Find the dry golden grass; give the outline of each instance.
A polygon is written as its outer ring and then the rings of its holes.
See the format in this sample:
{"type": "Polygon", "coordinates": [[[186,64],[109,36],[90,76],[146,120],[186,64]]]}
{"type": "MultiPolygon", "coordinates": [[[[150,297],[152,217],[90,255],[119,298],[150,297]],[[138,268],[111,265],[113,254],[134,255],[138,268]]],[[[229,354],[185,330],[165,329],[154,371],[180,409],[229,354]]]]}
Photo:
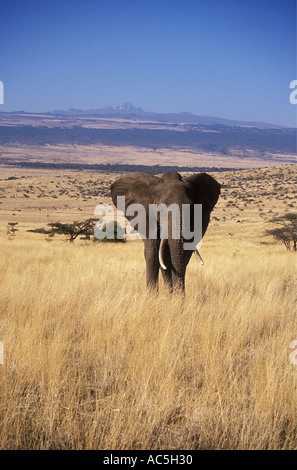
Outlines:
{"type": "Polygon", "coordinates": [[[212,225],[201,250],[206,264],[203,268],[192,258],[187,272],[185,296],[167,294],[161,281],[159,295],[146,295],[142,241],[129,242],[124,245],[110,244],[66,244],[56,240],[50,243],[31,234],[9,241],[1,238],[0,295],[0,338],[4,345],[4,364],[0,366],[0,440],[2,449],[290,449],[296,449],[297,417],[297,366],[290,363],[290,342],[297,338],[296,299],[296,257],[281,246],[261,245],[252,225],[246,229],[240,240],[227,236],[226,228],[212,225]]]}

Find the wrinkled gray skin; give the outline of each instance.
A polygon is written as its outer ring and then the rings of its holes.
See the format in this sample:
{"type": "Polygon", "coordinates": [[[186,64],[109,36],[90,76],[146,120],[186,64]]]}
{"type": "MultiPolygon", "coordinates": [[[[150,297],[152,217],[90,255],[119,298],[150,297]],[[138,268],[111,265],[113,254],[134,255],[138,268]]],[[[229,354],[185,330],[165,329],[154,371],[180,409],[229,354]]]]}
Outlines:
{"type": "MultiPolygon", "coordinates": [[[[208,226],[211,212],[218,200],[221,186],[214,178],[205,173],[197,173],[184,178],[178,173],[172,172],[156,176],[140,172],[134,172],[120,178],[111,185],[112,202],[116,205],[118,196],[125,196],[125,208],[134,203],[141,204],[145,207],[147,216],[147,231],[144,235],[148,238],[148,222],[149,204],[159,204],[163,203],[167,205],[176,204],[181,208],[183,204],[202,204],[202,236],[204,236],[208,226]]],[[[194,250],[184,250],[182,232],[179,239],[174,239],[170,236],[172,232],[171,221],[169,216],[168,233],[168,238],[162,247],[163,261],[167,269],[161,268],[159,259],[160,239],[159,229],[157,239],[144,239],[144,252],[146,264],[146,278],[148,289],[158,288],[158,278],[160,268],[162,273],[164,282],[170,289],[175,288],[184,292],[185,286],[185,275],[187,266],[194,250]]],[[[193,230],[193,219],[190,224],[193,230]]]]}

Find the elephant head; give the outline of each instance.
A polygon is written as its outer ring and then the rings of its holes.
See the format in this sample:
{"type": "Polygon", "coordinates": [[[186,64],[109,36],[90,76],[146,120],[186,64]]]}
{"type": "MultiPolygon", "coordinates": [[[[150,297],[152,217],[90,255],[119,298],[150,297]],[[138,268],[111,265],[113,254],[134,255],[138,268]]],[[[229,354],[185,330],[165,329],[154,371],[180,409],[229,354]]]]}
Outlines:
{"type": "MultiPolygon", "coordinates": [[[[218,200],[221,186],[214,178],[205,173],[199,173],[183,178],[179,173],[171,172],[156,176],[140,172],[134,172],[121,177],[110,186],[113,204],[117,206],[118,196],[125,196],[125,211],[133,204],[141,204],[145,210],[146,223],[141,226],[146,228],[139,231],[144,243],[144,252],[146,264],[146,279],[148,288],[157,288],[158,282],[159,270],[161,270],[165,284],[171,288],[176,288],[184,291],[186,267],[194,251],[203,263],[197,248],[189,249],[184,249],[185,238],[181,222],[179,229],[179,237],[173,236],[173,215],[168,211],[168,238],[162,238],[162,221],[158,215],[156,224],[157,228],[155,238],[150,237],[149,227],[150,221],[150,206],[163,204],[167,207],[173,205],[182,211],[182,206],[186,205],[190,208],[189,217],[192,234],[195,228],[194,217],[195,213],[194,208],[195,204],[202,204],[202,226],[200,225],[200,232],[203,238],[210,220],[210,214],[218,200]]],[[[126,216],[127,220],[132,220],[131,216],[126,216]]]]}

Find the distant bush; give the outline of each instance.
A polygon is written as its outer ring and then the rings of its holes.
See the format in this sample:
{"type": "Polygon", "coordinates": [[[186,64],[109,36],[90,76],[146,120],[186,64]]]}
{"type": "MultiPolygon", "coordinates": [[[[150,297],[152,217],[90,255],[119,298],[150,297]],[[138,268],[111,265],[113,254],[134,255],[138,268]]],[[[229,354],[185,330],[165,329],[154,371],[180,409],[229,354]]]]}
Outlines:
{"type": "Polygon", "coordinates": [[[116,221],[110,221],[109,223],[104,225],[102,229],[102,232],[108,232],[109,237],[106,237],[102,239],[98,239],[95,235],[92,241],[97,242],[126,242],[125,233],[125,227],[120,226],[116,221]]]}
{"type": "Polygon", "coordinates": [[[39,228],[35,229],[30,229],[26,231],[28,232],[35,233],[46,234],[50,234],[51,232],[51,231],[44,228],[39,228]]]}
{"type": "Polygon", "coordinates": [[[16,227],[17,224],[18,226],[18,222],[9,222],[7,226],[7,233],[9,237],[8,237],[10,240],[14,238],[16,233],[19,230],[16,227]]]}

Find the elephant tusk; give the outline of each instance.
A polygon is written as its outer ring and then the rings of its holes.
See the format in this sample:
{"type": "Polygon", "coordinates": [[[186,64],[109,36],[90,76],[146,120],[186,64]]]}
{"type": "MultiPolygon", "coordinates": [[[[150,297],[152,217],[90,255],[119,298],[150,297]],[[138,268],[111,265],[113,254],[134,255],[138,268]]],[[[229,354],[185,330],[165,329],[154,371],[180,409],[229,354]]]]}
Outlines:
{"type": "Polygon", "coordinates": [[[165,239],[162,239],[160,244],[159,251],[159,262],[161,267],[165,270],[167,269],[163,259],[164,249],[165,249],[166,241],[165,239]]]}
{"type": "Polygon", "coordinates": [[[200,254],[197,249],[196,247],[195,252],[195,254],[199,260],[202,266],[203,264],[204,266],[204,262],[200,254]]]}

